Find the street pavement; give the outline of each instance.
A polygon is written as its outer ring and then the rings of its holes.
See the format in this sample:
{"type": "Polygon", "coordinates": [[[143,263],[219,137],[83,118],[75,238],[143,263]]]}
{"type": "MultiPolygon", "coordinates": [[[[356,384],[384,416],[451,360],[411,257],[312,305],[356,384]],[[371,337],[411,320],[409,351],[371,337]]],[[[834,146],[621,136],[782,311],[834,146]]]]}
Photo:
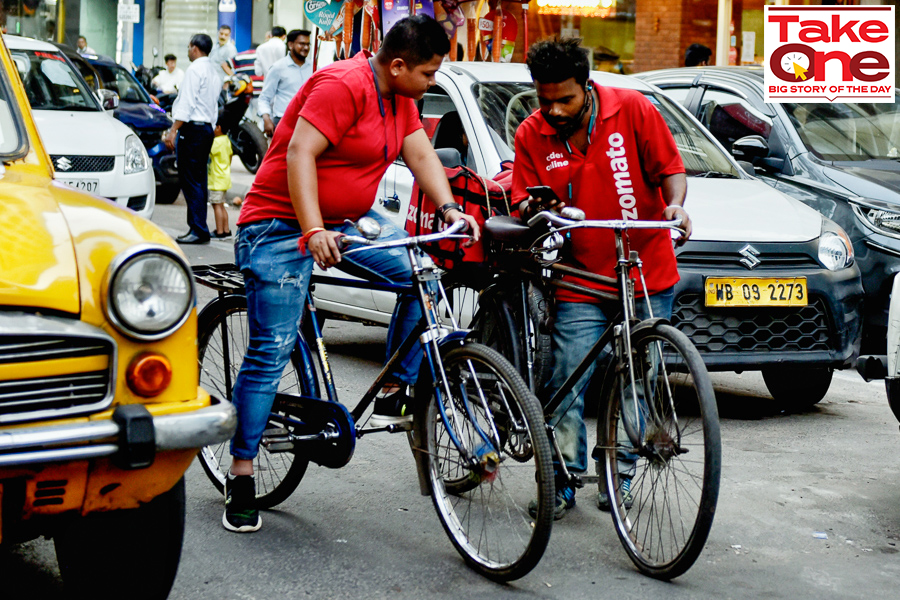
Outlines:
{"type": "MultiPolygon", "coordinates": [[[[826,399],[804,414],[785,414],[769,396],[758,372],[713,374],[722,424],[723,466],[718,511],[707,545],[693,568],[671,584],[640,576],[625,555],[608,514],[597,511],[592,488],[578,491],[576,508],[555,525],[549,547],[540,565],[523,579],[504,586],[491,582],[468,570],[445,536],[429,499],[419,495],[413,461],[404,435],[377,435],[360,439],[352,463],[338,471],[312,466],[297,491],[277,509],[263,513],[263,529],[255,534],[230,534],[221,527],[222,501],[196,462],[187,473],[187,529],[180,569],[170,599],[390,598],[414,600],[424,598],[701,599],[896,598],[900,575],[900,434],[881,383],[864,383],[854,372],[838,372],[826,399]]],[[[352,406],[376,375],[384,352],[385,329],[328,321],[325,334],[341,398],[352,406]]],[[[0,597],[62,598],[52,541],[40,540],[0,551],[0,597]]],[[[231,242],[214,241],[207,246],[189,246],[184,249],[193,264],[231,261],[231,242]]],[[[153,220],[174,236],[185,231],[183,199],[170,206],[158,206],[153,220]]],[[[236,168],[233,177],[237,191],[253,179],[236,168]]],[[[103,557],[97,557],[97,577],[103,577],[103,557]]],[[[200,287],[200,305],[212,296],[200,287]]]]}

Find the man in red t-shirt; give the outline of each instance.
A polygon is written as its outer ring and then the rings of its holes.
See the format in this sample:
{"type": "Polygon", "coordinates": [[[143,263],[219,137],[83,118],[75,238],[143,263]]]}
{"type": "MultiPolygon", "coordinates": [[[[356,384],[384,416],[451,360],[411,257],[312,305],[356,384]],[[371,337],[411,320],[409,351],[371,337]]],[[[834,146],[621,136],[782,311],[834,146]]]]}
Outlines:
{"type": "MultiPolygon", "coordinates": [[[[526,60],[533,79],[540,107],[521,124],[516,134],[512,197],[525,216],[544,208],[560,209],[567,204],[583,210],[587,219],[669,220],[680,216],[689,237],[691,225],[683,206],[686,190],[685,171],[673,137],[658,110],[638,91],[600,87],[589,80],[589,61],[577,38],[540,42],[530,47],[526,60]],[[540,200],[529,197],[528,186],[550,186],[558,198],[540,200]]],[[[562,386],[606,328],[615,311],[588,295],[560,287],[556,293],[553,339],[554,370],[548,388],[551,393],[562,386]]],[[[639,316],[647,316],[646,295],[655,316],[671,316],[674,285],[679,278],[669,230],[637,230],[629,232],[630,246],[643,260],[647,291],[637,282],[639,316]]],[[[587,470],[587,436],[583,416],[585,391],[597,365],[586,372],[552,415],[558,441],[568,472],[578,474],[587,470]]],[[[572,261],[575,267],[615,279],[616,254],[613,231],[597,229],[572,230],[572,261]]],[[[555,518],[561,518],[575,503],[575,490],[571,480],[558,479],[555,518]]],[[[567,281],[602,290],[603,285],[566,275],[567,281]]],[[[608,510],[609,500],[601,493],[600,507],[608,510]]],[[[623,483],[624,494],[629,483],[623,483]]]]}
{"type": "MultiPolygon", "coordinates": [[[[382,225],[381,241],[405,237],[405,233],[372,209],[378,186],[388,167],[400,154],[426,194],[436,202],[437,212],[448,224],[465,218],[477,237],[477,224],[454,203],[444,170],[423,129],[415,103],[435,82],[435,74],[449,50],[449,41],[442,27],[428,16],[415,16],[399,21],[385,36],[377,56],[359,52],[354,58],[333,64],[312,76],[289,104],[241,210],[234,257],[244,276],[248,305],[249,345],[234,387],[233,402],[238,412],[238,428],[231,445],[232,463],[226,483],[225,529],[238,532],[256,531],[262,525],[254,501],[253,465],[278,385],[293,348],[314,262],[324,269],[339,264],[342,270],[367,279],[390,283],[410,283],[413,274],[406,254],[388,251],[365,252],[342,258],[336,240],[346,233],[359,233],[344,220],[356,221],[363,216],[373,217],[382,225]]],[[[376,401],[371,423],[376,426],[409,421],[407,387],[416,382],[422,349],[407,356],[394,375],[396,384],[376,401]]],[[[421,309],[414,295],[400,295],[388,334],[388,358],[421,319],[421,309]]]]}

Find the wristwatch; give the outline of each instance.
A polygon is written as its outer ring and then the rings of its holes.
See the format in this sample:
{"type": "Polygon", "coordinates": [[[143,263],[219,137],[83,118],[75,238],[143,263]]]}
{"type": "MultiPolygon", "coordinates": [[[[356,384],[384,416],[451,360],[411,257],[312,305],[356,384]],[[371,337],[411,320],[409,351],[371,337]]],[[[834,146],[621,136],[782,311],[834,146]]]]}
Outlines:
{"type": "Polygon", "coordinates": [[[446,222],[445,217],[446,212],[453,209],[458,210],[461,212],[464,212],[462,208],[458,203],[454,202],[450,202],[443,205],[437,208],[435,212],[435,216],[441,220],[442,222],[446,222]]]}

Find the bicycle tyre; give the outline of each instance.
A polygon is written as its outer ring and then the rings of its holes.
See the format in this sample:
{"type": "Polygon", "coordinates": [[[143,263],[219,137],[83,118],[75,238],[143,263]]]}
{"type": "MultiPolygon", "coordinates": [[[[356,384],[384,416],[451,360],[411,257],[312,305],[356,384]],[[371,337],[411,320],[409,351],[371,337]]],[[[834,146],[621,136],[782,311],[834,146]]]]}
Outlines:
{"type": "Polygon", "coordinates": [[[427,364],[417,384],[417,400],[425,400],[416,416],[416,426],[425,451],[426,471],[433,502],[442,524],[454,546],[470,567],[488,578],[498,581],[510,581],[522,577],[537,565],[546,548],[551,532],[555,493],[551,451],[540,405],[512,366],[495,351],[479,344],[468,344],[440,351],[450,390],[458,391],[449,400],[446,394],[436,395],[427,364]],[[438,404],[440,400],[458,438],[479,457],[477,464],[464,465],[460,451],[450,438],[438,404]],[[463,392],[474,397],[477,404],[462,402],[463,392]],[[536,501],[534,518],[530,515],[528,504],[536,501]],[[486,437],[480,432],[495,432],[486,437]]]}
{"type": "MultiPolygon", "coordinates": [[[[706,542],[714,519],[720,482],[721,460],[720,430],[714,391],[704,364],[697,350],[685,335],[670,325],[658,323],[650,327],[637,327],[632,334],[635,376],[642,389],[653,389],[653,405],[662,418],[662,426],[653,426],[649,417],[639,429],[649,451],[627,457],[623,448],[634,448],[622,423],[622,383],[629,374],[615,375],[615,365],[611,365],[603,389],[605,411],[598,420],[598,446],[602,446],[600,491],[607,494],[616,531],[629,557],[641,572],[657,579],[668,580],[685,573],[698,558],[706,542]],[[619,482],[627,478],[630,482],[630,499],[623,493],[619,482]],[[664,360],[655,360],[653,356],[662,356],[664,360]]],[[[631,394],[627,389],[624,398],[626,408],[631,394]]]]}
{"type": "MultiPolygon", "coordinates": [[[[228,337],[230,384],[232,388],[248,345],[247,305],[245,295],[230,295],[219,301],[219,308],[213,313],[202,313],[198,325],[198,356],[200,368],[200,385],[210,393],[231,401],[232,389],[226,386],[224,349],[221,326],[225,321],[228,337]]],[[[305,474],[309,461],[292,452],[270,453],[262,444],[254,463],[257,493],[256,502],[259,509],[271,508],[286,500],[297,487],[305,474]]],[[[200,465],[218,491],[224,494],[224,481],[232,462],[228,442],[203,447],[199,454],[200,465]]],[[[280,392],[319,397],[318,381],[307,381],[297,363],[298,359],[295,352],[285,370],[279,388],[280,392]]],[[[290,415],[291,409],[276,404],[271,412],[290,415]]],[[[282,428],[282,424],[270,420],[268,427],[282,428]]]]}

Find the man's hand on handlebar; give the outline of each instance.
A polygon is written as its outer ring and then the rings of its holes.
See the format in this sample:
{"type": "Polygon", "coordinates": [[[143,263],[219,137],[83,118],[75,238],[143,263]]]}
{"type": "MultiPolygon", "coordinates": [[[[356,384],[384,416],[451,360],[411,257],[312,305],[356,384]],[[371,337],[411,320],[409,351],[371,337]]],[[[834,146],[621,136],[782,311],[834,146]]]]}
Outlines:
{"type": "Polygon", "coordinates": [[[341,260],[341,252],[337,240],[344,235],[339,232],[325,230],[317,232],[307,241],[307,248],[318,266],[323,269],[337,265],[341,260]]]}
{"type": "Polygon", "coordinates": [[[467,247],[472,245],[480,239],[480,229],[474,217],[456,209],[450,209],[445,214],[445,221],[449,226],[461,219],[465,220],[467,222],[468,226],[467,232],[471,235],[471,239],[463,243],[463,246],[467,247]]]}
{"type": "Polygon", "coordinates": [[[672,220],[679,217],[683,220],[680,227],[686,232],[675,240],[676,246],[681,246],[690,238],[692,231],[692,226],[690,218],[688,214],[683,207],[676,205],[670,205],[664,210],[663,217],[664,220],[672,220]]]}

